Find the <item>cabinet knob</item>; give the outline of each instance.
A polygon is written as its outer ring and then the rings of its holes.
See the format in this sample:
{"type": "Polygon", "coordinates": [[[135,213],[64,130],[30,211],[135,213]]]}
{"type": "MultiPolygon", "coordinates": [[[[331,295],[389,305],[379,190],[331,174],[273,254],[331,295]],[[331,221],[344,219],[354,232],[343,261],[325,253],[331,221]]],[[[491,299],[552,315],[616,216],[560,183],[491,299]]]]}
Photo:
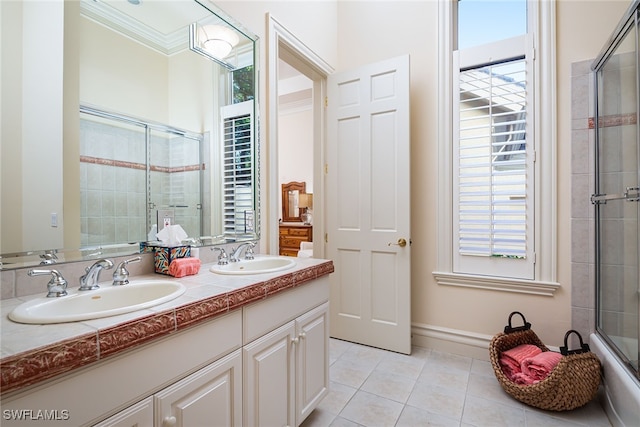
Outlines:
{"type": "Polygon", "coordinates": [[[299,340],[299,338],[297,337],[293,338],[292,338],[291,342],[294,344],[298,344],[299,340]]]}
{"type": "Polygon", "coordinates": [[[177,420],[175,416],[166,416],[163,421],[163,425],[168,427],[170,426],[174,426],[177,424],[177,420]]]}
{"type": "Polygon", "coordinates": [[[299,338],[303,339],[306,338],[306,334],[305,332],[301,332],[299,335],[299,338]]]}

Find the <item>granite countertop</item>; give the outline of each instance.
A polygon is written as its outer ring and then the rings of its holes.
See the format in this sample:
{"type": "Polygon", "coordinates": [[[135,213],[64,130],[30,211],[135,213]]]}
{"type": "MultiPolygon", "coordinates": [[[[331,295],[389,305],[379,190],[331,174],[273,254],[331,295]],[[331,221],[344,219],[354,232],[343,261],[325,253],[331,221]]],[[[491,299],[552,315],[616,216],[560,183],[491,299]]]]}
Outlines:
{"type": "Polygon", "coordinates": [[[28,297],[0,300],[1,327],[0,362],[0,390],[3,395],[105,359],[122,352],[176,332],[239,308],[246,304],[260,300],[334,272],[333,261],[310,258],[296,258],[296,266],[291,269],[267,274],[245,275],[219,275],[209,271],[210,264],[202,264],[199,274],[176,279],[165,275],[147,274],[129,278],[133,283],[137,280],[164,279],[180,281],[186,288],[186,292],[172,301],[144,310],[98,319],[57,324],[35,325],[15,323],[7,318],[12,309],[30,299],[44,297],[46,292],[28,297]]]}

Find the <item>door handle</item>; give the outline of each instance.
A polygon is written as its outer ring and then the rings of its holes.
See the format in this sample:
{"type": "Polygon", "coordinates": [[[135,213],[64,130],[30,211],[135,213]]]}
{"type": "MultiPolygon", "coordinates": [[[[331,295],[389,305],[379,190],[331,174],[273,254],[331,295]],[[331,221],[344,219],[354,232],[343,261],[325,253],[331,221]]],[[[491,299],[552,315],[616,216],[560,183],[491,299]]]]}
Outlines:
{"type": "Polygon", "coordinates": [[[407,244],[407,243],[406,239],[400,237],[396,243],[388,243],[388,246],[396,245],[401,247],[405,247],[407,244]]]}

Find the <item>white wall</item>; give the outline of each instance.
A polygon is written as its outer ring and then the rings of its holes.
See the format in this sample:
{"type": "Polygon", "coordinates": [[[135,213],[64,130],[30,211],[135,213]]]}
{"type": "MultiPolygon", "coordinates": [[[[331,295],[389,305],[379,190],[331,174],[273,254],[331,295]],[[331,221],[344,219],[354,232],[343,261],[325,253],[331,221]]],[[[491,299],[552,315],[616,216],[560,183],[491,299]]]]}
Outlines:
{"type": "Polygon", "coordinates": [[[63,110],[63,42],[64,8],[61,2],[2,2],[2,104],[3,108],[2,133],[2,204],[3,208],[0,250],[7,253],[59,247],[63,246],[63,110]],[[58,216],[59,228],[51,225],[51,213],[58,216]]]}
{"type": "MultiPolygon", "coordinates": [[[[279,136],[278,147],[279,181],[281,184],[293,181],[306,182],[306,193],[313,193],[313,117],[311,107],[304,110],[289,112],[280,112],[278,127],[279,136]]],[[[282,211],[280,206],[278,213],[282,211]]]]}

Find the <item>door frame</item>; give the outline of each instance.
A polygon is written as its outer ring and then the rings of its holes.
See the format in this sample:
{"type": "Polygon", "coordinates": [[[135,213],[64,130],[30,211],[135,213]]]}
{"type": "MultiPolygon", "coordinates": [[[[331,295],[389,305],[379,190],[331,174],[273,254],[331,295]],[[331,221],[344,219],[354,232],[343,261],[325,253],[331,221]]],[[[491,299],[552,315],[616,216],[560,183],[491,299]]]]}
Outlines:
{"type": "Polygon", "coordinates": [[[327,77],[335,71],[329,64],[316,54],[268,12],[266,16],[267,22],[267,105],[266,114],[268,151],[267,180],[267,224],[268,254],[279,254],[279,216],[278,201],[281,196],[278,181],[278,59],[285,56],[288,62],[294,62],[299,70],[313,81],[313,117],[314,129],[313,136],[314,218],[316,218],[313,229],[313,257],[324,258],[324,237],[325,232],[324,215],[324,202],[325,186],[324,173],[326,137],[326,112],[325,101],[327,94],[327,77]]]}

